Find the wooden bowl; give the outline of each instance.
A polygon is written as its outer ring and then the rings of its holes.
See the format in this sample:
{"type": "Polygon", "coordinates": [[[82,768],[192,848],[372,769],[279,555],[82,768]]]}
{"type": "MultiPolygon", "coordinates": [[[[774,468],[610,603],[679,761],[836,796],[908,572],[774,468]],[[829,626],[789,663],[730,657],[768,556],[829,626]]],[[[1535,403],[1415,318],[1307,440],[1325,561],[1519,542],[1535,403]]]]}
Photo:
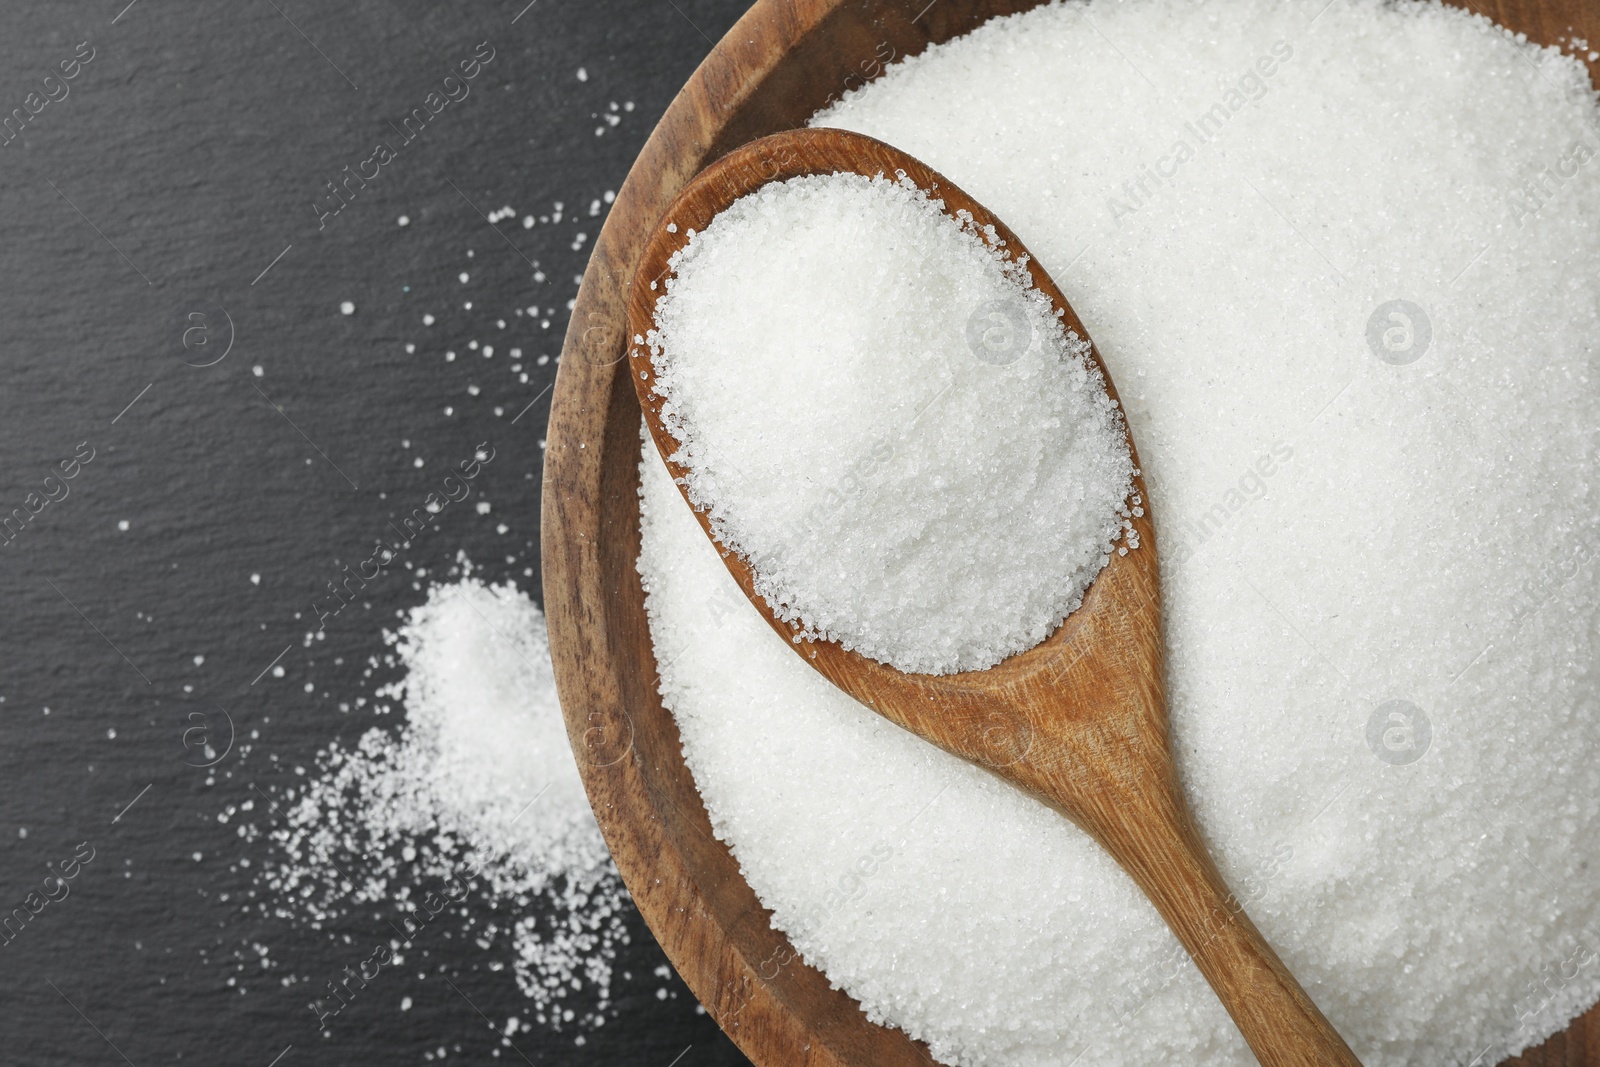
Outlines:
{"type": "MultiPolygon", "coordinates": [[[[568,729],[593,808],[622,875],[644,918],[693,992],[750,1058],[761,1067],[892,1067],[933,1062],[925,1047],[900,1031],[869,1023],[857,1003],[799,957],[745,881],[727,847],[717,841],[682,755],[677,727],[657,696],[658,679],[635,562],[639,551],[638,473],[640,412],[625,361],[628,287],[649,234],[678,190],[705,165],[748,140],[801,125],[827,101],[879,75],[887,63],[967,32],[988,18],[1034,7],[1028,0],[879,0],[759,0],[712,51],[667,110],[624,183],[595,246],[565,338],[548,429],[542,516],[543,583],[555,671],[568,729]]],[[[1600,43],[1600,4],[1588,0],[1460,0],[1466,6],[1545,44],[1573,35],[1600,43]]],[[[1600,1067],[1600,1007],[1545,1044],[1510,1062],[1540,1067],[1600,1067]]]]}

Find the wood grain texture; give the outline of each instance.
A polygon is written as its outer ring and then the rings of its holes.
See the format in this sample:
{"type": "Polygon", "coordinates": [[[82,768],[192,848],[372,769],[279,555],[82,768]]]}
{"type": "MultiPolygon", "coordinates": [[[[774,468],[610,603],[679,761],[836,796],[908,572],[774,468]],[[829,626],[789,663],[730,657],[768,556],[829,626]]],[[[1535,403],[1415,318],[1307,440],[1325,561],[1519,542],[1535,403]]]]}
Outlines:
{"type": "MultiPolygon", "coordinates": [[[[754,574],[743,558],[718,543],[722,558],[743,591],[769,624],[801,658],[860,703],[948,752],[985,767],[1073,820],[1106,848],[1150,897],[1209,981],[1262,1063],[1268,1067],[1349,1067],[1360,1064],[1241,909],[1202,844],[1178,784],[1169,744],[1156,544],[1142,479],[1135,476],[1131,490],[1133,545],[1113,553],[1076,610],[1042,643],[986,669],[938,676],[904,673],[832,642],[808,639],[803,626],[778,619],[755,590],[754,574]]],[[[676,198],[652,233],[631,288],[629,308],[629,375],[657,448],[688,502],[689,469],[672,459],[680,447],[661,417],[668,398],[656,391],[649,348],[637,340],[650,334],[673,256],[735,201],[766,184],[802,175],[851,172],[867,176],[903,176],[943,204],[946,214],[969,217],[976,231],[998,235],[996,246],[1012,261],[1026,263],[1033,285],[1051,301],[1067,330],[1086,339],[1089,333],[1051,277],[1005,224],[953,183],[915,158],[874,139],[845,131],[805,129],[771,135],[735,149],[702,171],[676,198]]],[[[1117,391],[1096,350],[1089,353],[1114,401],[1117,391]]],[[[703,531],[715,541],[708,512],[696,510],[703,531]]],[[[1132,437],[1126,443],[1139,466],[1132,437]]]]}
{"type": "MultiPolygon", "coordinates": [[[[628,287],[656,224],[688,181],[706,165],[757,137],[799,127],[825,101],[879,74],[886,64],[971,29],[988,17],[1035,6],[1030,2],[939,0],[931,6],[860,0],[761,0],[724,38],[682,90],[639,156],[604,226],[581,287],[562,355],[547,441],[542,523],[545,603],[563,709],[591,802],[625,880],[647,922],[695,993],[754,1062],[767,1065],[900,1065],[932,1062],[925,1048],[897,1031],[870,1024],[856,1003],[800,959],[746,884],[726,847],[716,840],[683,759],[676,726],[662,705],[637,572],[639,406],[626,370],[628,287]]],[[[1579,1],[1504,0],[1466,5],[1547,44],[1572,33],[1600,42],[1600,6],[1579,1]]],[[[1600,1012],[1592,1011],[1545,1045],[1513,1061],[1531,1067],[1600,1066],[1600,1012]]]]}

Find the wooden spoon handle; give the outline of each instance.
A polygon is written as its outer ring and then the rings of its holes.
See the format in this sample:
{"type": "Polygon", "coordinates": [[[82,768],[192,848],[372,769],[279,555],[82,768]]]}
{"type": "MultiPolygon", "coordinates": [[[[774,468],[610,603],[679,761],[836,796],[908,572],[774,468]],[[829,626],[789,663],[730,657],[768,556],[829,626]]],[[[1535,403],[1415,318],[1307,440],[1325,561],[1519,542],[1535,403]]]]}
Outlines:
{"type": "Polygon", "coordinates": [[[1107,847],[1151,899],[1224,1005],[1263,1067],[1361,1067],[1358,1059],[1276,955],[1225,884],[1200,839],[1182,801],[1174,797],[1147,807],[1141,818],[1124,820],[1102,831],[1107,847]]]}

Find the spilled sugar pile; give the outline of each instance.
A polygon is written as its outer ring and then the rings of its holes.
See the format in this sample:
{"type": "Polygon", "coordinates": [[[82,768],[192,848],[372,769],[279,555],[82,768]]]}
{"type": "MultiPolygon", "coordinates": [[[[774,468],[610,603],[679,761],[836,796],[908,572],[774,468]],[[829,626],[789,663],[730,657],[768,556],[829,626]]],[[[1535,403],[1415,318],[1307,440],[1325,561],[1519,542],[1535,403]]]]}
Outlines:
{"type": "Polygon", "coordinates": [[[413,609],[397,633],[386,633],[407,675],[379,694],[403,700],[407,719],[399,735],[375,727],[351,747],[331,745],[320,762],[322,773],[285,806],[286,826],[273,833],[278,849],[264,879],[288,916],[319,923],[361,904],[378,904],[398,928],[414,936],[446,907],[473,908],[442,887],[473,882],[492,910],[491,921],[473,926],[481,944],[509,935],[515,977],[542,1025],[600,1025],[609,1007],[611,968],[618,945],[628,941],[624,918],[627,898],[589,808],[567,740],[555,689],[543,615],[534,603],[511,585],[487,586],[467,572],[459,581],[431,586],[426,603],[413,609]]]}
{"type": "Polygon", "coordinates": [[[908,180],[834,173],[769,184],[732,204],[674,255],[648,340],[665,426],[677,440],[691,501],[708,511],[719,540],[752,563],[756,588],[779,617],[906,671],[937,673],[984,668],[1040,642],[1074,609],[1123,531],[1132,467],[1122,424],[1083,340],[1066,330],[1022,264],[1005,258],[996,233],[950,215],[908,180]]]}
{"type": "MultiPolygon", "coordinates": [[[[816,120],[873,135],[924,159],[1008,222],[1073,301],[1118,386],[1141,457],[1162,560],[1172,729],[1183,782],[1220,867],[1263,931],[1367,1066],[1491,1064],[1548,1036],[1600,995],[1600,586],[1600,507],[1591,488],[1600,426],[1600,115],[1583,67],[1453,8],[1412,2],[1100,0],[1040,7],[905,60],[816,120]]],[[[1215,998],[1133,884],[1076,828],[991,777],[912,738],[832,690],[748,608],[653,452],[643,455],[643,572],[664,690],[716,829],[799,950],[880,1019],[927,1040],[939,1060],[959,1065],[1251,1064],[1250,1054],[1215,998]]]]}

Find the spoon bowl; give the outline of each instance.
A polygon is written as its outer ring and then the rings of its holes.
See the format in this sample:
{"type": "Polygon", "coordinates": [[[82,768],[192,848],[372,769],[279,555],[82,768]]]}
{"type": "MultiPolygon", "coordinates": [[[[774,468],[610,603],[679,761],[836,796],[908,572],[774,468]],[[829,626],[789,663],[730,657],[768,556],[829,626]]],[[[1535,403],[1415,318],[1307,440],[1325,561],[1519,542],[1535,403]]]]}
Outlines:
{"type": "MultiPolygon", "coordinates": [[[[1159,572],[1152,521],[1131,435],[1135,475],[1131,492],[1133,548],[1113,553],[1074,611],[1044,641],[985,670],[936,675],[906,673],[827,641],[807,638],[798,623],[783,622],[754,590],[752,569],[739,554],[717,544],[729,571],[761,615],[811,666],[862,704],[946,751],[984,767],[1071,819],[1106,848],[1157,908],[1225,1006],[1260,1062],[1271,1067],[1360,1064],[1253,924],[1206,852],[1176,777],[1170,746],[1164,682],[1159,572]]],[[[686,469],[671,459],[679,446],[663,422],[649,351],[645,344],[674,254],[730,204],[766,184],[803,175],[846,173],[907,177],[951,214],[967,211],[980,229],[992,225],[1008,258],[1025,261],[1034,286],[1052,301],[1066,327],[1087,340],[1090,335],[1049,275],[1003,222],[941,175],[902,151],[863,135],[832,129],[801,129],[750,141],[705,169],[685,187],[658,222],[642,256],[629,296],[629,372],[652,438],[687,499],[686,469]]],[[[1090,350],[1113,401],[1117,395],[1098,353],[1090,350]]],[[[695,511],[704,530],[715,541],[707,512],[695,511]]]]}

